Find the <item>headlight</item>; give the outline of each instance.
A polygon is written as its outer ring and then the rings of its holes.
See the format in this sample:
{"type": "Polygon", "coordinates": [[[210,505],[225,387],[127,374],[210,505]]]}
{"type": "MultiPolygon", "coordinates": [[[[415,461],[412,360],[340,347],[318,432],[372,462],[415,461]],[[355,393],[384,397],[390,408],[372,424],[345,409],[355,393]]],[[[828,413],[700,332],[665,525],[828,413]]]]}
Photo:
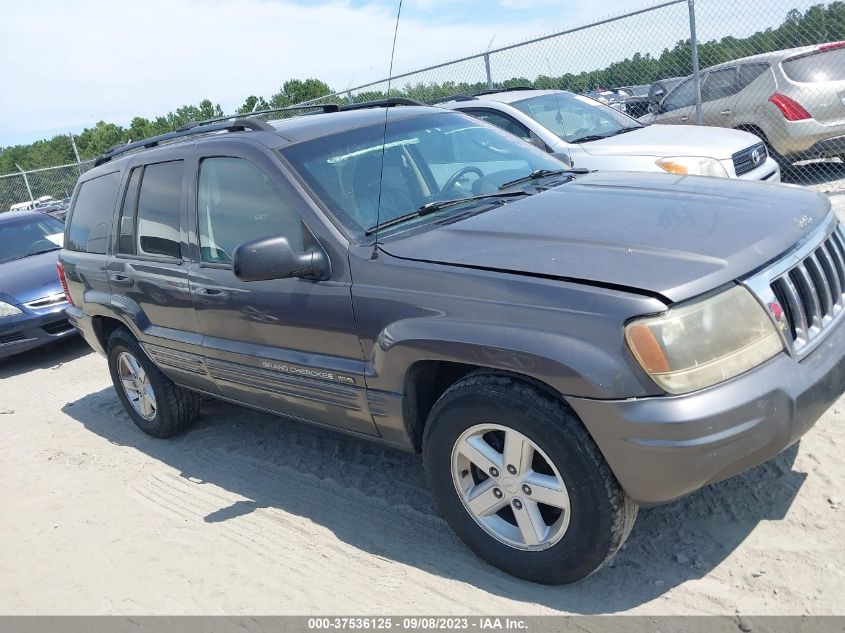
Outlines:
{"type": "Polygon", "coordinates": [[[628,345],[638,362],[659,386],[673,394],[685,393],[713,385],[740,374],[771,358],[783,350],[783,345],[773,323],[763,308],[745,287],[737,286],[706,299],[679,305],[660,315],[634,320],[626,326],[625,334],[628,345]]]}
{"type": "Polygon", "coordinates": [[[670,173],[719,177],[728,177],[727,172],[718,160],[706,157],[667,157],[661,159],[656,162],[661,168],[670,173]]]}
{"type": "Polygon", "coordinates": [[[20,309],[8,303],[0,301],[0,318],[4,317],[13,316],[21,313],[20,309]]]}

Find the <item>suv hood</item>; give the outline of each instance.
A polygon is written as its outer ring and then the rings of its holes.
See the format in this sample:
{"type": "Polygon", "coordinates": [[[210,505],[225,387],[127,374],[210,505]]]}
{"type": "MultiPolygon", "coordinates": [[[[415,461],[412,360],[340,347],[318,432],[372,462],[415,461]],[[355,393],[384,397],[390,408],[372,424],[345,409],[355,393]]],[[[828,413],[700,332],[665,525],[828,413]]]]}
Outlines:
{"type": "Polygon", "coordinates": [[[731,158],[733,154],[759,143],[760,139],[750,133],[738,130],[712,127],[655,124],[608,138],[578,145],[586,152],[595,155],[652,156],[659,158],[671,156],[702,156],[722,160],[731,158]]]}
{"type": "Polygon", "coordinates": [[[59,250],[30,256],[20,259],[0,264],[0,295],[4,295],[20,303],[30,302],[47,296],[63,292],[58,276],[56,267],[59,250]]]}
{"type": "Polygon", "coordinates": [[[661,295],[672,302],[684,300],[735,280],[781,255],[819,225],[831,211],[827,198],[810,190],[794,186],[666,174],[605,172],[589,174],[572,182],[456,222],[404,237],[400,235],[382,242],[381,248],[390,255],[408,259],[567,279],[661,295]]]}

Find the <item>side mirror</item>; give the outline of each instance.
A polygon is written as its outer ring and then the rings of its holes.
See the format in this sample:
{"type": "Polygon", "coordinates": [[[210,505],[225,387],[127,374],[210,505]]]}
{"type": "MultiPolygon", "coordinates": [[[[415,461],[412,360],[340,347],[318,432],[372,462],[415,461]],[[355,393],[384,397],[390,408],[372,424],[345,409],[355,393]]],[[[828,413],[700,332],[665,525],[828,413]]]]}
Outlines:
{"type": "Polygon", "coordinates": [[[324,250],[318,244],[303,253],[295,251],[285,236],[273,236],[250,241],[237,246],[233,252],[233,273],[244,282],[292,278],[296,277],[317,280],[324,280],[329,278],[331,272],[330,261],[324,250]]]}

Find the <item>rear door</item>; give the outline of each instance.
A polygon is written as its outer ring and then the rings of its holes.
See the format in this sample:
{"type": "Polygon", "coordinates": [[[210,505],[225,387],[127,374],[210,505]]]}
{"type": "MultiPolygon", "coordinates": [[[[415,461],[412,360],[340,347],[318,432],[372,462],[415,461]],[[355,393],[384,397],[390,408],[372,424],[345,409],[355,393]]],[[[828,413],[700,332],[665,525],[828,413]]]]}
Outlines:
{"type": "Polygon", "coordinates": [[[732,127],[734,116],[734,105],[741,86],[738,68],[732,67],[708,72],[702,86],[702,112],[704,125],[723,127],[732,127]]]}
{"type": "Polygon", "coordinates": [[[211,140],[201,144],[190,169],[196,181],[191,188],[191,220],[196,229],[189,280],[197,317],[204,338],[203,347],[208,369],[224,395],[242,402],[306,420],[368,434],[377,434],[370,413],[365,390],[363,357],[352,310],[351,287],[346,250],[332,252],[332,242],[320,234],[327,228],[315,220],[313,212],[292,182],[283,173],[282,163],[262,148],[211,140]],[[286,279],[243,283],[234,275],[231,264],[233,248],[247,241],[282,234],[301,252],[318,240],[329,253],[333,272],[329,280],[286,279]]]}
{"type": "Polygon", "coordinates": [[[108,264],[108,273],[113,296],[113,304],[132,325],[143,347],[156,364],[177,383],[208,391],[216,391],[215,385],[203,367],[202,340],[194,311],[187,278],[189,263],[183,251],[187,246],[183,228],[186,202],[185,161],[180,158],[151,163],[136,163],[132,168],[121,200],[115,254],[108,264]]]}

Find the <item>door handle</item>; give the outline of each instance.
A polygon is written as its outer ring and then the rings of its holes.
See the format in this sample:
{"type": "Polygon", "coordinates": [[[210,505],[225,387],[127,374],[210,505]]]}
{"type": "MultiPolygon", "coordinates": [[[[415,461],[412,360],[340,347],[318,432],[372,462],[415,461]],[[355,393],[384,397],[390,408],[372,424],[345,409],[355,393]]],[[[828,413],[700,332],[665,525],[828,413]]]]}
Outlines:
{"type": "Polygon", "coordinates": [[[113,273],[108,277],[112,285],[119,286],[127,287],[133,285],[133,280],[130,276],[120,273],[113,273]]]}
{"type": "Polygon", "coordinates": [[[229,293],[223,289],[202,287],[204,288],[194,288],[193,293],[196,298],[201,301],[214,302],[225,302],[229,301],[229,293]]]}
{"type": "Polygon", "coordinates": [[[689,117],[685,115],[683,116],[681,116],[679,120],[682,123],[686,123],[689,119],[689,117]]]}
{"type": "Polygon", "coordinates": [[[731,110],[729,109],[727,109],[720,112],[720,115],[725,116],[727,116],[731,114],[731,110]]]}

